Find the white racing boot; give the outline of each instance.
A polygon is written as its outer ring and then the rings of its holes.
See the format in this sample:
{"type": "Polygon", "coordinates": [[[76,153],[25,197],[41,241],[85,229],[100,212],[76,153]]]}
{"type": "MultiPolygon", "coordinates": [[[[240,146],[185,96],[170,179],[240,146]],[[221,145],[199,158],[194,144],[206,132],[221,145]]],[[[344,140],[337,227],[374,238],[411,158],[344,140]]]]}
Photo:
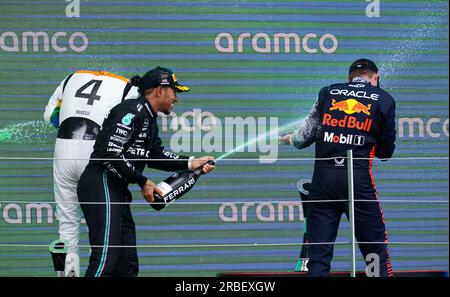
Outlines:
{"type": "Polygon", "coordinates": [[[79,255],[78,255],[74,253],[68,253],[66,257],[65,264],[65,277],[80,277],[80,262],[79,255]]]}

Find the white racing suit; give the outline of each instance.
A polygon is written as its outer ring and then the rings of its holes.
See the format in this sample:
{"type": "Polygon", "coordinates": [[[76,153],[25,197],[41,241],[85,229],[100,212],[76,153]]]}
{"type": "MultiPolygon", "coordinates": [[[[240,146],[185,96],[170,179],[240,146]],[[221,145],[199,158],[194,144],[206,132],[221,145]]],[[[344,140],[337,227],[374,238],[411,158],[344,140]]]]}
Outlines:
{"type": "Polygon", "coordinates": [[[68,242],[68,253],[66,257],[65,274],[80,275],[79,252],[80,229],[82,214],[77,195],[77,185],[80,177],[89,161],[98,131],[111,108],[126,99],[139,97],[137,88],[128,83],[128,79],[108,72],[80,70],[64,78],[51,97],[45,109],[44,120],[54,125],[59,130],[55,145],[53,167],[54,191],[56,206],[56,215],[59,225],[59,236],[68,242]]]}

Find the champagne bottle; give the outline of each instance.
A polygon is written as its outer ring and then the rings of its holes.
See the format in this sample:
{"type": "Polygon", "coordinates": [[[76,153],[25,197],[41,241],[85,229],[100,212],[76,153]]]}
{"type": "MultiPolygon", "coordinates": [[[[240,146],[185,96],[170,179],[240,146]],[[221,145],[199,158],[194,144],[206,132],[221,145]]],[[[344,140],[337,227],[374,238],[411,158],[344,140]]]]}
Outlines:
{"type": "Polygon", "coordinates": [[[163,193],[162,197],[158,193],[154,193],[155,203],[150,203],[151,207],[158,211],[166,207],[170,203],[175,200],[181,197],[193,188],[198,179],[203,173],[202,169],[205,164],[213,165],[216,163],[212,160],[209,160],[204,164],[193,170],[186,170],[172,175],[157,185],[163,193]]]}
{"type": "Polygon", "coordinates": [[[54,266],[54,270],[56,271],[57,277],[65,277],[65,263],[66,257],[68,250],[68,242],[65,240],[55,240],[50,244],[49,248],[50,254],[51,254],[54,266]]]}

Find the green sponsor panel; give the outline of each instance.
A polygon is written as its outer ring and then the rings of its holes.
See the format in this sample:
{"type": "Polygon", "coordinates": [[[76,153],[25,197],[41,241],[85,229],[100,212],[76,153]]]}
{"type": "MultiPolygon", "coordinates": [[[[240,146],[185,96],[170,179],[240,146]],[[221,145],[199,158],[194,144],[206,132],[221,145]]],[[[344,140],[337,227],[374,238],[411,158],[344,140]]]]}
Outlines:
{"type": "MultiPolygon", "coordinates": [[[[387,226],[394,270],[427,269],[448,270],[448,1],[380,1],[380,7],[372,6],[378,1],[274,1],[256,0],[179,1],[174,5],[152,1],[80,1],[79,18],[66,15],[66,7],[75,1],[19,1],[0,2],[0,276],[55,276],[48,245],[58,238],[58,223],[55,216],[52,161],[57,130],[43,122],[43,113],[49,98],[63,78],[78,69],[106,70],[129,78],[159,65],[172,68],[181,82],[191,87],[191,92],[180,94],[172,116],[159,119],[161,139],[166,147],[185,155],[212,155],[217,158],[258,137],[262,138],[219,161],[214,172],[201,178],[192,191],[161,212],[156,212],[145,203],[137,186],[130,187],[134,198],[132,209],[136,225],[141,276],[214,276],[219,273],[262,271],[290,272],[295,268],[303,233],[303,215],[296,186],[298,179],[312,178],[314,147],[301,151],[283,145],[263,134],[278,135],[278,128],[292,129],[308,114],[321,87],[346,80],[348,67],[352,61],[362,57],[373,59],[380,68],[382,86],[397,100],[397,146],[394,157],[401,158],[387,162],[375,161],[373,171],[387,226]],[[186,125],[195,131],[182,131],[183,125],[174,125],[173,116],[186,119],[186,125]],[[195,126],[194,115],[197,109],[201,117],[199,126],[195,126]],[[219,120],[221,125],[208,130],[214,120],[219,120]]],[[[349,231],[347,220],[343,217],[335,251],[332,270],[346,271],[350,270],[349,231]]],[[[83,222],[80,243],[81,271],[86,271],[89,255],[87,228],[83,222]]],[[[156,182],[164,180],[170,173],[147,169],[144,174],[156,182]]],[[[358,270],[364,270],[363,258],[358,253],[358,270]]]]}

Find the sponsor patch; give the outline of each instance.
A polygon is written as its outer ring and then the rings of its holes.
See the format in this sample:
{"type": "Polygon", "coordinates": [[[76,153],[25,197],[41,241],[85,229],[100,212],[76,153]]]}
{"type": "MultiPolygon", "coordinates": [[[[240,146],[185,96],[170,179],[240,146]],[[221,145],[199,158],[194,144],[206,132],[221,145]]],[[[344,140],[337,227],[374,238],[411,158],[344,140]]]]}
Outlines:
{"type": "Polygon", "coordinates": [[[359,121],[356,117],[347,115],[344,116],[344,118],[340,119],[333,118],[332,114],[324,113],[322,124],[322,125],[326,126],[355,129],[368,132],[371,130],[371,126],[373,122],[373,119],[366,118],[364,121],[359,121]]]}
{"type": "Polygon", "coordinates": [[[122,119],[122,124],[126,126],[130,125],[132,120],[135,116],[134,114],[130,113],[126,114],[122,119]]]}
{"type": "Polygon", "coordinates": [[[345,112],[346,114],[361,113],[361,112],[367,115],[370,115],[371,104],[365,105],[361,103],[354,99],[349,99],[342,101],[336,102],[336,100],[332,98],[332,105],[329,110],[331,111],[333,110],[337,110],[345,112]]]}
{"type": "Polygon", "coordinates": [[[331,95],[340,95],[348,97],[362,98],[369,99],[376,101],[379,99],[379,94],[373,93],[369,93],[365,91],[359,90],[361,91],[350,90],[342,89],[344,90],[336,89],[332,89],[330,92],[331,95]]]}
{"type": "Polygon", "coordinates": [[[356,145],[360,146],[364,145],[365,141],[365,137],[360,135],[347,134],[347,135],[341,134],[343,133],[337,134],[333,133],[325,132],[324,137],[324,142],[336,143],[341,144],[356,145]]]}

